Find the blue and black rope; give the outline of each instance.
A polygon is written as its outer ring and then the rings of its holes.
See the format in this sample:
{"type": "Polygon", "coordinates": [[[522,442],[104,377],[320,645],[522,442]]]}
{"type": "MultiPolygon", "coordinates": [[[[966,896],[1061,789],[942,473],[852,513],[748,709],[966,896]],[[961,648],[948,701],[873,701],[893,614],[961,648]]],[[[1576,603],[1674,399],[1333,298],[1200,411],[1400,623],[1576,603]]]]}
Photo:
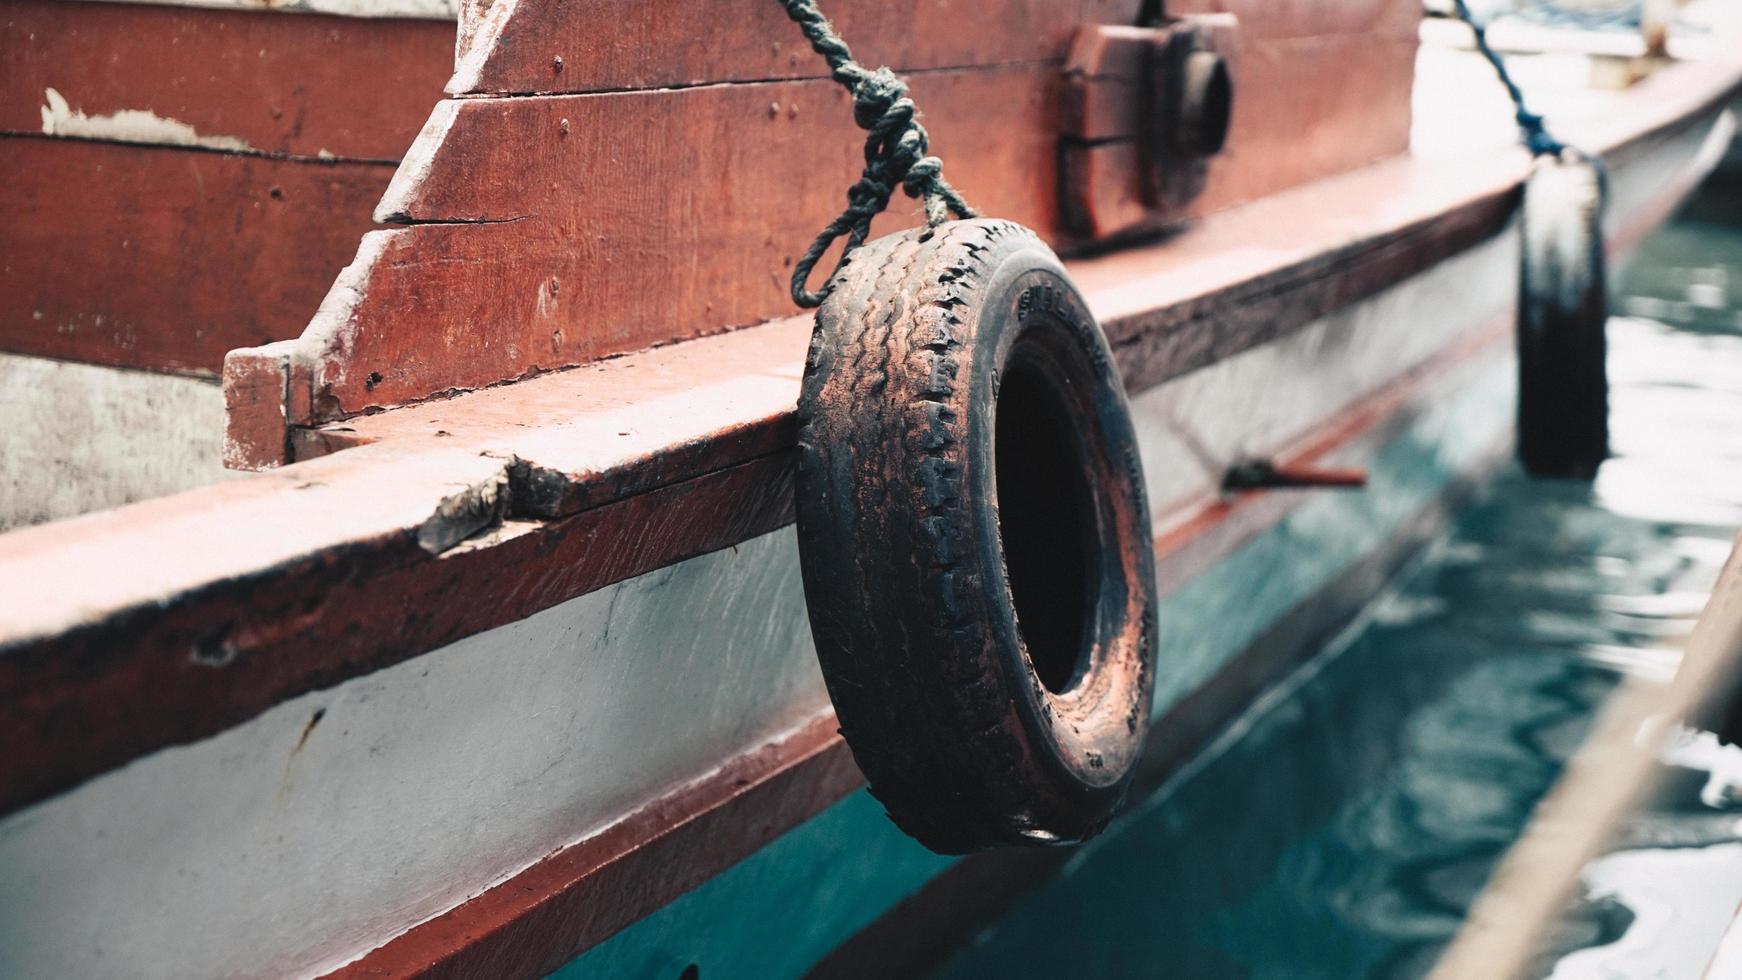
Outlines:
{"type": "Polygon", "coordinates": [[[1548,133],[1543,118],[1527,108],[1522,90],[1512,78],[1503,61],[1488,41],[1485,28],[1472,14],[1465,0],[1452,0],[1456,15],[1469,26],[1473,33],[1476,48],[1492,66],[1515,106],[1515,119],[1521,131],[1524,143],[1534,156],[1560,156],[1568,147],[1548,133]]]}

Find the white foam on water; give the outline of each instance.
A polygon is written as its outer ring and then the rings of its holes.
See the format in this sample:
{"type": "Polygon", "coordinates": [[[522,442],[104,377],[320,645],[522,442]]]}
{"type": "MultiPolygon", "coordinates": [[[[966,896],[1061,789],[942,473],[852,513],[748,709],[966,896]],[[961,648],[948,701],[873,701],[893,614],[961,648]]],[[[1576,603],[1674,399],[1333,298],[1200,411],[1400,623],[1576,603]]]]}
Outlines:
{"type": "Polygon", "coordinates": [[[1726,843],[1707,847],[1624,851],[1605,856],[1587,867],[1583,879],[1589,899],[1613,899],[1631,910],[1635,917],[1619,941],[1570,953],[1558,962],[1549,980],[1701,980],[1713,956],[1715,939],[1723,935],[1742,900],[1742,843],[1726,843]]]}

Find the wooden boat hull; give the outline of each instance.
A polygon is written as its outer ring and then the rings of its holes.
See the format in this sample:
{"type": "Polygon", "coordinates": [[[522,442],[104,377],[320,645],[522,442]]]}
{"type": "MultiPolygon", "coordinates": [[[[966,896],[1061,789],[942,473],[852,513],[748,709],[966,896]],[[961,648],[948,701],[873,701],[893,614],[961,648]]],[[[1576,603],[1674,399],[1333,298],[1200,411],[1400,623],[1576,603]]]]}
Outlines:
{"type": "MultiPolygon", "coordinates": [[[[799,975],[889,911],[983,865],[1052,866],[1055,854],[946,861],[905,839],[862,792],[837,740],[811,653],[790,528],[613,585],[417,658],[289,700],[210,739],[158,752],[9,817],[0,826],[1,958],[7,975],[104,974],[104,950],[125,950],[131,975],[312,974],[349,967],[350,973],[511,964],[516,974],[560,967],[563,950],[599,945],[574,962],[575,975],[655,975],[696,962],[728,975],[799,975]],[[615,828],[668,822],[650,861],[608,854],[615,828]],[[554,878],[560,883],[526,909],[495,893],[554,878]]],[[[1434,531],[1469,482],[1505,456],[1511,416],[1511,369],[1504,315],[1516,251],[1504,235],[1280,339],[1148,391],[1133,400],[1161,518],[1163,601],[1155,757],[1143,778],[1152,786],[1335,629],[1434,531]],[[1234,449],[1292,444],[1315,459],[1368,466],[1368,489],[1213,503],[1182,521],[1206,475],[1187,476],[1189,438],[1218,459],[1234,449]],[[1303,412],[1322,416],[1301,432],[1303,412]]],[[[1661,212],[1662,171],[1617,172],[1618,201],[1661,212]]],[[[1690,130],[1658,165],[1697,170],[1699,130],[1690,130]]]]}
{"type": "MultiPolygon", "coordinates": [[[[798,976],[810,971],[892,973],[926,961],[1065,860],[1062,850],[941,859],[902,837],[861,790],[814,664],[790,526],[790,410],[807,324],[797,317],[443,401],[293,427],[294,467],[0,537],[0,734],[19,754],[0,774],[0,972],[9,975],[680,975],[798,976]]],[[[1516,282],[1516,245],[1506,230],[1523,161],[1499,152],[1482,167],[1395,159],[1244,206],[1166,243],[1071,264],[1118,347],[1140,433],[1156,528],[1162,598],[1156,726],[1139,781],[1152,790],[1341,626],[1428,539],[1476,480],[1507,457],[1513,402],[1508,310],[1516,282]],[[1364,490],[1220,495],[1225,467],[1246,456],[1367,468],[1364,490]]],[[[1680,101],[1645,92],[1622,121],[1586,132],[1612,166],[1612,246],[1624,251],[1682,199],[1728,144],[1735,71],[1692,65],[1680,101]]]]}

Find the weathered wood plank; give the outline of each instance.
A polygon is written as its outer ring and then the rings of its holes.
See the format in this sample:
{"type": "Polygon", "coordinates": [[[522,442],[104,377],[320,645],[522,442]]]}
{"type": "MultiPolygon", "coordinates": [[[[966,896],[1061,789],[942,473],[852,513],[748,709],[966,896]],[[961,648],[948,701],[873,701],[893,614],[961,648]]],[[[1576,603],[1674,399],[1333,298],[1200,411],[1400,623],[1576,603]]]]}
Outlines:
{"type": "MultiPolygon", "coordinates": [[[[678,0],[499,0],[462,16],[460,53],[451,93],[576,93],[742,81],[823,77],[824,70],[773,0],[722,0],[710,6],[708,29],[699,29],[694,8],[678,0]]],[[[1076,28],[1088,24],[1134,24],[1147,5],[1139,0],[838,0],[825,8],[863,63],[908,71],[1061,59],[1076,28]]],[[[1411,37],[1420,12],[1414,5],[1383,0],[1182,0],[1164,4],[1169,16],[1229,11],[1252,20],[1254,37],[1302,37],[1338,34],[1370,37],[1411,37]]]]}
{"type": "Polygon", "coordinates": [[[370,225],[369,213],[439,92],[451,64],[452,25],[429,21],[259,16],[258,12],[150,5],[0,0],[0,40],[9,55],[0,77],[0,137],[0,162],[12,178],[0,194],[0,240],[9,259],[0,271],[0,350],[108,365],[216,375],[228,350],[296,334],[370,225]],[[392,79],[387,85],[359,85],[363,78],[392,79]]]}
{"type": "Polygon", "coordinates": [[[1319,36],[1270,39],[1241,37],[1233,119],[1226,152],[1211,160],[1209,179],[1198,210],[1216,210],[1241,200],[1256,199],[1291,186],[1403,152],[1409,145],[1413,67],[1417,44],[1412,21],[1406,37],[1375,36],[1353,41],[1350,37],[1319,36]]]}
{"type": "Polygon", "coordinates": [[[452,23],[458,16],[459,0],[77,0],[77,2],[117,2],[129,4],[183,6],[202,9],[243,10],[252,13],[282,13],[296,15],[320,14],[351,18],[395,18],[422,19],[452,23]]]}
{"type": "Polygon", "coordinates": [[[58,133],[74,137],[215,148],[267,154],[396,162],[404,153],[440,92],[452,63],[453,25],[433,21],[344,19],[324,16],[262,17],[257,12],[133,4],[67,3],[56,0],[0,0],[0,47],[6,51],[6,71],[0,71],[0,132],[26,134],[58,133]]]}
{"type": "MultiPolygon", "coordinates": [[[[313,415],[290,420],[316,423],[647,347],[760,322],[790,310],[785,285],[794,255],[841,207],[843,189],[858,174],[861,141],[843,92],[825,79],[594,95],[452,100],[438,107],[377,212],[379,218],[418,225],[389,237],[342,303],[322,312],[294,356],[311,365],[313,415]]],[[[1059,76],[1053,64],[1017,64],[980,69],[918,72],[911,81],[953,180],[982,210],[1022,222],[1067,245],[1057,192],[1059,76]]],[[[1401,149],[1407,132],[1407,81],[1413,42],[1363,55],[1403,78],[1381,133],[1340,143],[1342,156],[1269,154],[1235,148],[1213,168],[1198,214],[1336,171],[1401,149]]],[[[1371,114],[1329,113],[1326,129],[1373,132],[1371,114]]],[[[881,233],[916,221],[910,201],[877,223],[881,233]]],[[[1325,76],[1310,84],[1343,86],[1342,79],[1325,76]]]]}
{"type": "Polygon", "coordinates": [[[252,156],[38,138],[0,138],[0,169],[9,175],[0,203],[0,350],[102,364],[216,375],[226,351],[299,331],[370,223],[369,212],[392,170],[377,164],[317,164],[252,156]]]}
{"type": "MultiPolygon", "coordinates": [[[[682,0],[499,0],[462,15],[460,52],[449,90],[455,93],[570,93],[825,76],[827,71],[775,0],[715,0],[704,9],[682,0]]],[[[1142,0],[835,0],[825,10],[850,43],[857,59],[871,67],[886,64],[901,71],[993,65],[1059,59],[1078,24],[1135,22],[1142,0]]]]}
{"type": "Polygon", "coordinates": [[[390,177],[391,167],[374,164],[316,164],[267,157],[43,138],[0,138],[0,170],[7,174],[0,203],[0,350],[90,363],[216,375],[227,351],[297,333],[371,224],[369,211],[390,177]]]}
{"type": "MultiPolygon", "coordinates": [[[[1329,35],[1353,35],[1377,39],[1414,37],[1421,15],[1420,5],[1396,0],[1166,0],[1162,5],[1169,16],[1220,13],[1230,13],[1240,17],[1248,38],[1302,38],[1329,35]]],[[[1349,84],[1365,86],[1366,80],[1350,75],[1349,84]]]]}
{"type": "MultiPolygon", "coordinates": [[[[340,418],[374,406],[414,401],[450,388],[467,388],[766,320],[792,309],[785,285],[794,256],[843,205],[843,189],[858,175],[860,143],[842,93],[825,80],[652,93],[447,103],[454,120],[428,158],[413,157],[428,168],[412,190],[395,183],[379,214],[388,219],[437,222],[484,220],[490,225],[421,225],[395,234],[349,316],[349,344],[322,356],[314,403],[320,418],[340,418]]],[[[918,78],[915,86],[936,105],[934,131],[948,148],[951,175],[984,208],[1042,228],[1055,227],[1051,72],[1046,68],[1020,67],[918,78]],[[973,107],[997,99],[1019,116],[981,114],[973,107]]],[[[878,227],[887,231],[916,223],[913,203],[904,199],[878,227]]]]}

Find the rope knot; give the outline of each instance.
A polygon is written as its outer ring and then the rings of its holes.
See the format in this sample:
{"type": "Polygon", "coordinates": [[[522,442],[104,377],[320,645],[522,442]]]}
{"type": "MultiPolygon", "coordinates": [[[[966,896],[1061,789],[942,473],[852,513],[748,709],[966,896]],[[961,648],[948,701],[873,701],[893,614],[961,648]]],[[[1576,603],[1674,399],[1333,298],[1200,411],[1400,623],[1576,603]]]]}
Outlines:
{"type": "Polygon", "coordinates": [[[881,67],[873,71],[865,73],[849,87],[854,100],[854,120],[862,129],[871,130],[889,113],[896,104],[906,98],[909,87],[887,67],[881,67]]]}
{"type": "Polygon", "coordinates": [[[834,79],[852,94],[854,122],[868,133],[864,151],[865,166],[859,180],[847,190],[848,207],[819,234],[795,265],[790,287],[793,300],[805,309],[819,306],[830,290],[828,285],[813,293],[806,286],[816,264],[838,238],[846,240],[835,270],[837,274],[851,253],[868,238],[872,219],[886,209],[897,185],[910,197],[922,200],[928,225],[937,226],[954,217],[971,218],[977,214],[942,176],[942,160],[928,154],[929,141],[906,83],[886,66],[870,71],[853,61],[850,50],[812,0],[779,0],[791,20],[798,24],[814,50],[828,62],[834,79]]]}

